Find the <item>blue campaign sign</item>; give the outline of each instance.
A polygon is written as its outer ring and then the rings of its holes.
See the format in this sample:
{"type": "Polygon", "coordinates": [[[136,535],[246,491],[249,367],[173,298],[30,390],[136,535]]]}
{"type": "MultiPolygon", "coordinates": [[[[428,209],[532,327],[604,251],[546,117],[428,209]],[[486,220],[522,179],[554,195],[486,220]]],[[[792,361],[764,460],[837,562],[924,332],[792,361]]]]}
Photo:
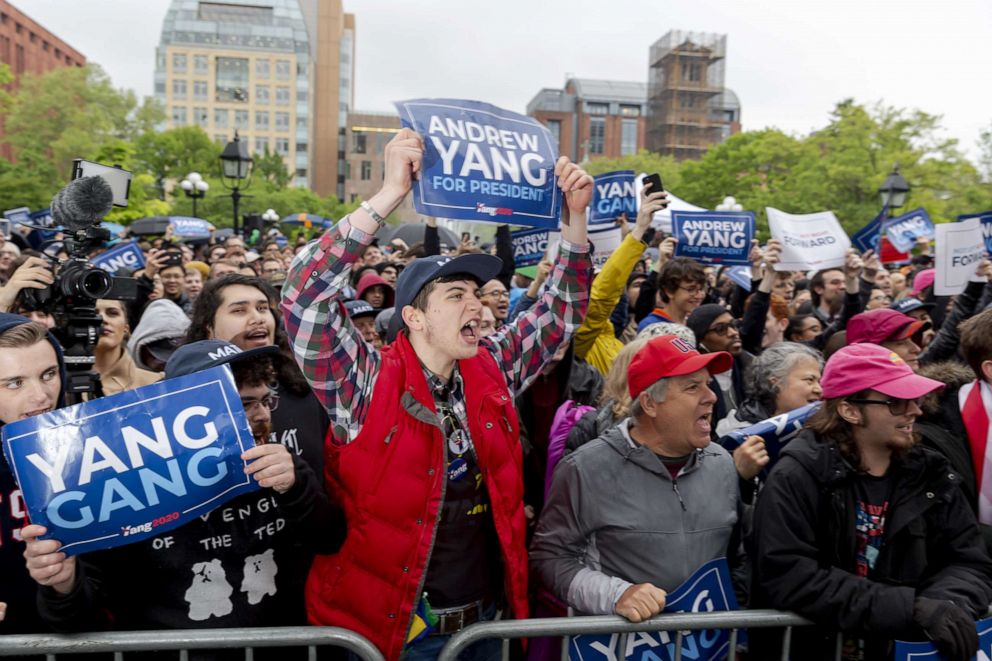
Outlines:
{"type": "Polygon", "coordinates": [[[731,281],[748,291],[751,291],[752,285],[752,272],[750,266],[731,266],[726,271],[726,275],[731,281]]]}
{"type": "Polygon", "coordinates": [[[530,266],[539,263],[547,252],[549,245],[549,235],[553,233],[544,229],[536,229],[513,232],[511,236],[514,255],[514,263],[516,267],[530,266]]]}
{"type": "MultiPolygon", "coordinates": [[[[907,642],[896,640],[893,661],[942,661],[944,657],[940,655],[935,646],[932,642],[907,642]]],[[[977,654],[971,658],[978,661],[987,661],[992,658],[992,618],[987,618],[977,622],[976,627],[979,638],[979,645],[977,654]]]]}
{"type": "Polygon", "coordinates": [[[592,200],[589,207],[588,220],[589,224],[604,223],[613,223],[622,213],[626,213],[629,221],[633,223],[637,215],[637,198],[635,188],[635,173],[629,169],[602,174],[594,177],[594,190],[592,200]]]}
{"type": "Polygon", "coordinates": [[[777,460],[783,447],[801,432],[807,419],[821,406],[821,402],[814,402],[802,407],[781,414],[747,427],[732,431],[719,439],[720,444],[731,453],[750,436],[760,436],[764,442],[769,458],[769,462],[763,470],[763,475],[767,475],[777,460]]]}
{"type": "Polygon", "coordinates": [[[984,213],[959,215],[957,219],[960,222],[975,217],[981,218],[981,227],[986,247],[986,252],[992,255],[992,211],[982,212],[984,213]]]}
{"type": "Polygon", "coordinates": [[[748,257],[755,230],[755,217],[752,212],[680,211],[674,209],[671,213],[673,228],[673,235],[678,239],[675,250],[675,257],[688,257],[702,263],[713,263],[729,265],[750,265],[748,257]]]}
{"type": "MultiPolygon", "coordinates": [[[[623,659],[637,661],[672,661],[676,658],[675,649],[675,632],[639,632],[626,635],[626,646],[624,650],[617,649],[621,639],[621,634],[580,635],[572,637],[569,648],[569,658],[574,661],[591,661],[623,659]]],[[[725,611],[738,609],[727,563],[723,557],[706,563],[698,569],[676,590],[668,594],[664,613],[725,611]]],[[[702,630],[684,633],[681,658],[686,660],[707,661],[725,658],[729,648],[729,630],[702,630]]]]}
{"type": "Polygon", "coordinates": [[[926,211],[921,207],[903,215],[887,220],[883,225],[883,231],[896,249],[901,252],[909,252],[915,245],[917,238],[933,239],[935,235],[934,225],[926,211]]]}
{"type": "Polygon", "coordinates": [[[174,234],[185,239],[198,239],[209,238],[214,226],[206,220],[194,217],[176,216],[170,216],[169,218],[172,225],[174,234]]]}
{"type": "Polygon", "coordinates": [[[414,200],[417,211],[426,215],[463,220],[505,223],[550,229],[557,229],[563,199],[553,172],[557,156],[557,144],[550,132],[535,119],[480,102],[448,99],[417,99],[395,103],[403,126],[414,130],[426,140],[422,172],[414,187],[414,200]]]}
{"type": "Polygon", "coordinates": [[[2,432],[3,451],[23,494],[31,521],[48,527],[47,537],[60,541],[64,552],[71,555],[128,544],[158,535],[207,513],[233,497],[257,489],[257,483],[245,474],[241,454],[255,443],[229,366],[222,366],[69,407],[6,425],[2,432]]]}
{"type": "Polygon", "coordinates": [[[90,259],[91,263],[111,274],[115,274],[122,269],[132,271],[145,267],[145,258],[142,251],[135,241],[130,241],[118,245],[90,259]]]}
{"type": "Polygon", "coordinates": [[[871,250],[878,253],[879,249],[879,243],[882,231],[882,226],[887,216],[887,206],[871,221],[855,233],[851,238],[852,244],[862,253],[871,250]]]}

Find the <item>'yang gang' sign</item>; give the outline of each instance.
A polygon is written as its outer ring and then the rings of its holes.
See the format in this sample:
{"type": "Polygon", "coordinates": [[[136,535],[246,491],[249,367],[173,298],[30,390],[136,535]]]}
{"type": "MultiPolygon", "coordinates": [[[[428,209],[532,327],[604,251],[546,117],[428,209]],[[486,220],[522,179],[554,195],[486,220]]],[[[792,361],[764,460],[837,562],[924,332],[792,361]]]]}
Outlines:
{"type": "Polygon", "coordinates": [[[418,99],[395,103],[403,126],[414,130],[425,139],[425,152],[421,176],[414,186],[414,200],[417,211],[425,215],[463,220],[496,222],[552,229],[557,229],[562,201],[562,196],[556,185],[554,169],[557,158],[557,143],[548,130],[535,119],[480,102],[448,99],[418,99]]]}
{"type": "Polygon", "coordinates": [[[166,532],[216,508],[237,495],[259,488],[245,472],[241,454],[255,444],[230,368],[222,366],[44,414],[6,425],[2,437],[4,453],[22,490],[31,521],[49,528],[47,537],[61,541],[63,553],[71,555],[128,544],[166,532]]]}

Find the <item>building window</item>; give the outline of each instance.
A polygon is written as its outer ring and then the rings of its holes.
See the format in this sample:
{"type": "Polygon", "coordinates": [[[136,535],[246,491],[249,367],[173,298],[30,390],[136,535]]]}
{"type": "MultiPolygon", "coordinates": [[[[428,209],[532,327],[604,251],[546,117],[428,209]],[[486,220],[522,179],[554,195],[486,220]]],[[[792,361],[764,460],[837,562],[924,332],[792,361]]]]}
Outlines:
{"type": "Polygon", "coordinates": [[[267,59],[257,59],[255,62],[255,72],[256,78],[266,80],[270,78],[270,61],[267,59]]]}
{"type": "Polygon", "coordinates": [[[194,122],[197,126],[204,127],[208,126],[208,112],[207,108],[203,107],[193,107],[193,116],[194,122]]]}
{"type": "Polygon", "coordinates": [[[266,111],[255,111],[255,130],[269,130],[269,113],[266,111]]]}
{"type": "Polygon", "coordinates": [[[681,68],[682,80],[696,82],[701,81],[701,65],[696,62],[691,63],[683,63],[681,68]]]}
{"type": "Polygon", "coordinates": [[[561,120],[550,120],[550,119],[546,121],[546,125],[553,137],[556,143],[560,143],[561,124],[561,120]]]}
{"type": "Polygon", "coordinates": [[[291,73],[291,63],[287,60],[276,60],[276,80],[289,80],[291,73]]]}
{"type": "Polygon", "coordinates": [[[640,106],[636,105],[620,105],[620,112],[621,116],[626,117],[638,117],[641,115],[641,111],[640,106]]]}
{"type": "Polygon", "coordinates": [[[216,81],[215,100],[225,102],[240,102],[245,103],[249,101],[249,60],[245,58],[216,57],[216,81]]]}
{"type": "Polygon", "coordinates": [[[306,116],[298,115],[296,119],[296,129],[307,129],[307,120],[306,116]]]}
{"type": "Polygon", "coordinates": [[[235,128],[242,129],[247,129],[249,125],[249,112],[246,110],[235,110],[235,128]]]}
{"type": "Polygon", "coordinates": [[[187,69],[187,56],[183,53],[174,53],[172,57],[172,69],[173,73],[186,73],[187,69]]]}
{"type": "Polygon", "coordinates": [[[277,105],[290,105],[290,88],[285,86],[276,86],[276,92],[275,97],[277,105]]]}
{"type": "Polygon", "coordinates": [[[215,134],[213,137],[215,142],[219,143],[224,144],[228,141],[228,137],[226,135],[222,134],[215,134]]]}
{"type": "Polygon", "coordinates": [[[269,104],[270,100],[270,90],[269,86],[265,85],[256,85],[255,90],[255,95],[256,103],[261,104],[269,104]]]}
{"type": "Polygon", "coordinates": [[[361,131],[353,132],[353,145],[352,152],[358,154],[363,154],[367,153],[367,134],[361,131]]]}
{"type": "Polygon", "coordinates": [[[229,110],[225,109],[215,109],[214,114],[214,124],[216,128],[228,128],[229,122],[229,110]]]}
{"type": "Polygon", "coordinates": [[[289,113],[285,112],[274,112],[274,122],[275,130],[280,131],[288,131],[290,127],[289,113]]]}
{"type": "Polygon", "coordinates": [[[185,100],[187,96],[187,82],[184,80],[173,80],[172,89],[172,93],[173,99],[180,100],[185,100]]]}
{"type": "Polygon", "coordinates": [[[268,138],[262,137],[257,137],[255,140],[255,152],[260,154],[264,153],[268,150],[269,144],[268,138]]]}
{"type": "Polygon", "coordinates": [[[692,94],[683,94],[679,96],[680,106],[681,109],[691,108],[695,107],[695,103],[696,99],[692,94]]]}
{"type": "Polygon", "coordinates": [[[209,73],[209,57],[206,55],[194,55],[194,73],[203,75],[209,73]]]}
{"type": "Polygon", "coordinates": [[[372,162],[364,160],[361,163],[361,173],[360,177],[362,181],[366,181],[371,180],[372,168],[372,162]]]}
{"type": "Polygon", "coordinates": [[[359,194],[357,193],[351,193],[350,196],[349,203],[353,203],[359,200],[359,194]]]}
{"type": "Polygon", "coordinates": [[[637,154],[638,119],[623,119],[621,126],[621,143],[620,147],[622,156],[637,154]]]}
{"type": "Polygon", "coordinates": [[[607,115],[609,111],[609,104],[605,103],[596,103],[586,102],[585,106],[587,114],[594,115],[607,115]]]}
{"type": "Polygon", "coordinates": [[[288,155],[289,151],[289,140],[286,138],[275,138],[275,150],[277,154],[284,156],[288,155]]]}
{"type": "Polygon", "coordinates": [[[204,101],[208,100],[208,85],[207,81],[193,81],[193,100],[202,100],[204,101]]]}
{"type": "Polygon", "coordinates": [[[187,109],[184,107],[173,107],[172,112],[172,120],[173,126],[184,126],[187,122],[187,109]]]}
{"type": "Polygon", "coordinates": [[[598,155],[604,153],[605,131],[605,119],[601,118],[592,118],[590,121],[588,148],[589,155],[598,155]]]}
{"type": "Polygon", "coordinates": [[[297,142],[295,146],[296,151],[301,153],[305,153],[308,148],[308,142],[297,142]]]}

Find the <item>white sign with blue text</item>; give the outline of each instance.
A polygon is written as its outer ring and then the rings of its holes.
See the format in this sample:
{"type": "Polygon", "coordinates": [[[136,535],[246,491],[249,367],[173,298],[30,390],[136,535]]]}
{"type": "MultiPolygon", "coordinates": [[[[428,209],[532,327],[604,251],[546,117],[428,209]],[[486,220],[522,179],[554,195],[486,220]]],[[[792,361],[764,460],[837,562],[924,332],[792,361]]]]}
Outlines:
{"type": "Polygon", "coordinates": [[[674,256],[679,257],[688,257],[702,263],[732,265],[750,265],[748,257],[755,230],[755,215],[751,212],[727,212],[709,211],[695,212],[674,210],[672,214],[673,234],[677,240],[674,256]]]}
{"type": "Polygon", "coordinates": [[[985,241],[987,254],[992,256],[992,211],[988,211],[983,213],[959,215],[957,221],[964,221],[973,218],[979,218],[981,225],[981,230],[985,241]]]}
{"type": "Polygon", "coordinates": [[[936,229],[934,294],[938,296],[953,296],[962,292],[981,261],[986,257],[985,239],[982,232],[981,219],[974,217],[963,221],[938,225],[936,229]]]}
{"type": "Polygon", "coordinates": [[[21,488],[31,521],[49,529],[46,537],[62,542],[61,551],[71,555],[128,544],[161,534],[208,512],[236,496],[259,488],[245,472],[241,454],[255,444],[230,368],[223,366],[176,378],[7,424],[2,431],[3,452],[21,488]]]}
{"type": "Polygon", "coordinates": [[[782,245],[780,262],[774,266],[776,271],[812,271],[835,267],[841,267],[845,264],[847,251],[851,248],[851,242],[833,212],[825,211],[808,214],[792,214],[770,207],[765,207],[772,238],[779,240],[782,245]]]}
{"type": "MultiPolygon", "coordinates": [[[[943,661],[944,657],[938,652],[935,645],[931,642],[915,642],[895,641],[895,649],[893,661],[943,661]]],[[[977,654],[971,658],[976,661],[992,661],[992,618],[987,618],[977,622],[976,627],[979,639],[979,645],[977,654]]]]}
{"type": "Polygon", "coordinates": [[[135,241],[130,241],[118,245],[90,259],[92,264],[113,275],[122,270],[132,272],[145,266],[145,255],[135,241]]]}
{"type": "Polygon", "coordinates": [[[588,220],[589,224],[606,223],[613,223],[622,214],[626,214],[628,221],[632,223],[636,220],[638,208],[638,201],[635,186],[635,173],[629,169],[601,174],[594,177],[594,190],[592,200],[588,212],[588,220]]]}
{"type": "MultiPolygon", "coordinates": [[[[627,633],[625,650],[618,649],[622,638],[620,634],[581,635],[572,637],[569,646],[569,658],[573,661],[627,660],[638,661],[672,661],[676,658],[675,631],[627,633]]],[[[664,613],[728,611],[738,609],[726,559],[720,558],[702,565],[680,586],[667,595],[664,613]]],[[[729,648],[729,630],[702,630],[683,633],[681,659],[697,661],[712,661],[725,658],[729,648]]]]}
{"type": "Polygon", "coordinates": [[[556,141],[546,127],[535,119],[481,102],[449,99],[417,99],[395,102],[403,126],[418,132],[424,139],[423,169],[413,188],[415,207],[421,214],[459,220],[494,222],[552,229],[557,228],[563,199],[554,172],[557,155],[556,141]]]}

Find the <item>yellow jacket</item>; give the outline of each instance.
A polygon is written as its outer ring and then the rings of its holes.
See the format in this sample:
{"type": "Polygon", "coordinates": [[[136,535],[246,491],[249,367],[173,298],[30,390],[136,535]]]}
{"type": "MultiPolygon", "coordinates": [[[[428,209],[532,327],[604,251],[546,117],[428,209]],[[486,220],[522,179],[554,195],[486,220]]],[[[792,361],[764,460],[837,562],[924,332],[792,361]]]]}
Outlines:
{"type": "Polygon", "coordinates": [[[574,337],[574,353],[596,369],[605,377],[617,354],[624,345],[615,335],[614,328],[610,320],[610,316],[626,286],[627,279],[646,248],[645,243],[629,235],[622,242],[620,246],[609,258],[593,282],[586,318],[574,337]]]}

